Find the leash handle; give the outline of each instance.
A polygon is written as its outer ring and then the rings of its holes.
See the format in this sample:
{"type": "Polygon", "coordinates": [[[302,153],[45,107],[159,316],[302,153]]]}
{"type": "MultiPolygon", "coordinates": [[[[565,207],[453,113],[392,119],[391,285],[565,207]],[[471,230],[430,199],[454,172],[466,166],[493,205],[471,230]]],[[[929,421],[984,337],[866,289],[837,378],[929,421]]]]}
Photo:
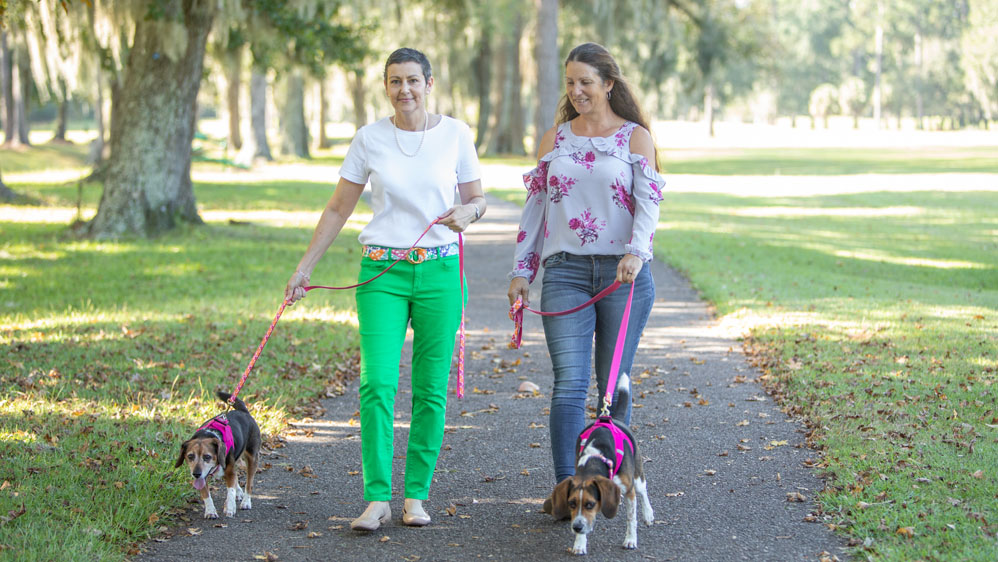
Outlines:
{"type": "Polygon", "coordinates": [[[570,314],[583,309],[595,303],[616,290],[621,286],[620,282],[615,280],[612,284],[584,303],[575,307],[562,311],[548,312],[536,310],[528,307],[523,306],[521,297],[518,296],[516,300],[511,307],[509,313],[509,317],[514,323],[514,331],[509,344],[509,348],[514,349],[519,349],[522,342],[523,311],[526,310],[542,316],[558,316],[570,314]]]}
{"type": "Polygon", "coordinates": [[[612,360],[602,409],[600,415],[608,417],[610,416],[609,410],[611,405],[619,372],[620,365],[622,358],[623,349],[626,339],[627,330],[634,290],[634,283],[631,283],[630,291],[621,320],[612,360]]]}

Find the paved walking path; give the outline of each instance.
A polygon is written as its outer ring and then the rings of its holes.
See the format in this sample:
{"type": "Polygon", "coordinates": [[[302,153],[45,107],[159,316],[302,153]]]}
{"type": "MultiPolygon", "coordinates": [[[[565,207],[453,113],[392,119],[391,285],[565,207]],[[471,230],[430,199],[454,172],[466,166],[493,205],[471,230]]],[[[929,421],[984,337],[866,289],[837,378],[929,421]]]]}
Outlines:
{"type": "MultiPolygon", "coordinates": [[[[528,313],[521,350],[506,349],[512,325],[507,316],[506,282],[519,213],[515,206],[490,199],[487,216],[469,230],[467,244],[471,304],[469,308],[466,399],[449,398],[446,435],[427,509],[434,522],[424,529],[401,526],[401,482],[411,395],[405,373],[397,402],[394,521],[373,534],[360,534],[349,530],[349,522],[363,510],[356,380],[342,397],[323,401],[327,412],[322,419],[297,424],[287,446],[263,457],[272,467],[257,476],[252,511],[239,511],[235,518],[203,521],[201,504],[190,509],[190,530],[165,542],[151,542],[139,560],[271,560],[306,561],[569,560],[573,536],[568,525],[538,511],[553,486],[547,419],[552,376],[539,317],[528,313]],[[540,396],[516,392],[523,379],[539,384],[540,396]]],[[[652,266],[658,293],[632,372],[634,401],[633,426],[643,455],[655,525],[639,526],[637,551],[623,551],[625,518],[600,519],[590,540],[588,560],[765,561],[818,560],[824,551],[844,559],[843,542],[819,523],[804,522],[823,483],[802,464],[817,454],[803,446],[803,426],[787,418],[753,380],[757,374],[745,361],[739,341],[723,332],[686,280],[657,260],[652,266]],[[807,501],[790,503],[787,495],[800,493],[807,501]]],[[[540,282],[531,287],[533,305],[539,305],[540,282]]],[[[215,491],[215,502],[220,510],[225,497],[215,491]]]]}

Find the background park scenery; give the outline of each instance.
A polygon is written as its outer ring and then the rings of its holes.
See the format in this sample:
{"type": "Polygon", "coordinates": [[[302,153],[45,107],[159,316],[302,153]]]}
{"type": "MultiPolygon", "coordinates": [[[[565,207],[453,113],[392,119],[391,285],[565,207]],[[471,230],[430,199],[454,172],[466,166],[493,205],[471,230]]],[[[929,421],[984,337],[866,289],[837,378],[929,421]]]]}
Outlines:
{"type": "MultiPolygon", "coordinates": [[[[360,1],[0,0],[0,117],[4,132],[0,168],[0,559],[128,559],[188,511],[189,482],[171,468],[178,443],[219,408],[214,390],[229,390],[257,346],[336,180],[338,166],[356,127],[390,114],[381,79],[382,61],[397,45],[421,48],[433,62],[436,85],[428,107],[471,124],[481,156],[488,195],[520,203],[525,195],[517,176],[532,167],[535,138],[552,124],[562,88],[562,62],[570,47],[589,39],[608,46],[643,99],[667,181],[655,256],[683,272],[743,342],[761,383],[808,432],[812,468],[825,479],[815,522],[841,534],[858,560],[994,560],[998,547],[998,132],[998,0],[577,0],[390,0],[360,1]]],[[[359,367],[353,294],[344,290],[288,311],[245,393],[270,447],[278,447],[288,421],[315,413],[319,398],[341,395],[359,367]]],[[[363,203],[311,277],[325,286],[356,282],[359,259],[356,234],[370,215],[363,203]]]]}

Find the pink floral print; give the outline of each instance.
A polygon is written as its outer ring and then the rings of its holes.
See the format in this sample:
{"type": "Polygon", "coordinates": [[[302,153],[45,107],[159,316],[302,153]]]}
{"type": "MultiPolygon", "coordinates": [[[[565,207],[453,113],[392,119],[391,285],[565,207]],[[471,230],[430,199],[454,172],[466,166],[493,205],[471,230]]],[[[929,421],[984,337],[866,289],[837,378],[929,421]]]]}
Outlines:
{"type": "Polygon", "coordinates": [[[594,152],[588,151],[584,154],[580,151],[571,155],[572,160],[576,163],[584,167],[591,172],[594,170],[594,164],[596,157],[594,152]]]}
{"type": "Polygon", "coordinates": [[[553,174],[549,179],[549,196],[552,203],[559,203],[563,198],[567,196],[569,191],[575,183],[575,179],[564,175],[558,176],[553,174]]]}
{"type": "Polygon", "coordinates": [[[574,231],[580,239],[583,246],[587,243],[592,243],[597,241],[599,237],[599,233],[607,226],[605,221],[592,216],[591,209],[585,209],[579,217],[573,218],[569,221],[569,228],[574,231]]]}
{"type": "Polygon", "coordinates": [[[544,199],[536,196],[546,190],[545,181],[547,174],[548,162],[541,162],[536,168],[529,173],[524,174],[524,178],[527,191],[527,200],[534,198],[535,204],[542,204],[544,199]]]}
{"type": "Polygon", "coordinates": [[[539,268],[540,262],[540,256],[534,252],[530,252],[521,260],[517,261],[516,266],[517,270],[525,270],[530,272],[529,280],[532,281],[539,268]]]}
{"type": "Polygon", "coordinates": [[[621,148],[629,144],[631,130],[637,125],[631,122],[627,122],[622,126],[614,136],[617,148],[621,148]]]}
{"type": "Polygon", "coordinates": [[[635,211],[634,201],[630,193],[628,193],[626,187],[620,178],[616,178],[610,188],[613,193],[612,200],[617,207],[625,209],[633,216],[635,211]]]}
{"type": "Polygon", "coordinates": [[[660,186],[658,186],[656,182],[650,180],[649,185],[653,193],[649,194],[649,199],[653,202],[657,204],[661,202],[664,198],[662,194],[662,190],[660,186]]]}
{"type": "Polygon", "coordinates": [[[521,243],[522,242],[526,239],[527,233],[527,232],[521,229],[518,233],[517,239],[517,243],[521,243]]]}

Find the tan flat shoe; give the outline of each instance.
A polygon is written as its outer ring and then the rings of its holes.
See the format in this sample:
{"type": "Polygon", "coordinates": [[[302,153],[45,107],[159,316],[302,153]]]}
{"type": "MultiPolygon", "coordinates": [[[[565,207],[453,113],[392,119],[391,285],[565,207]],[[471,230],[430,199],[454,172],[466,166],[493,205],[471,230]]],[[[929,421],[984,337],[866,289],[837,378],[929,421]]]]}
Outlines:
{"type": "Polygon", "coordinates": [[[351,522],[350,526],[352,530],[369,532],[379,529],[381,525],[390,521],[392,516],[390,507],[388,502],[371,502],[368,507],[362,515],[351,522]]]}
{"type": "Polygon", "coordinates": [[[413,500],[407,499],[403,508],[402,520],[404,525],[420,527],[428,525],[431,521],[429,515],[425,513],[420,500],[413,500]]]}

